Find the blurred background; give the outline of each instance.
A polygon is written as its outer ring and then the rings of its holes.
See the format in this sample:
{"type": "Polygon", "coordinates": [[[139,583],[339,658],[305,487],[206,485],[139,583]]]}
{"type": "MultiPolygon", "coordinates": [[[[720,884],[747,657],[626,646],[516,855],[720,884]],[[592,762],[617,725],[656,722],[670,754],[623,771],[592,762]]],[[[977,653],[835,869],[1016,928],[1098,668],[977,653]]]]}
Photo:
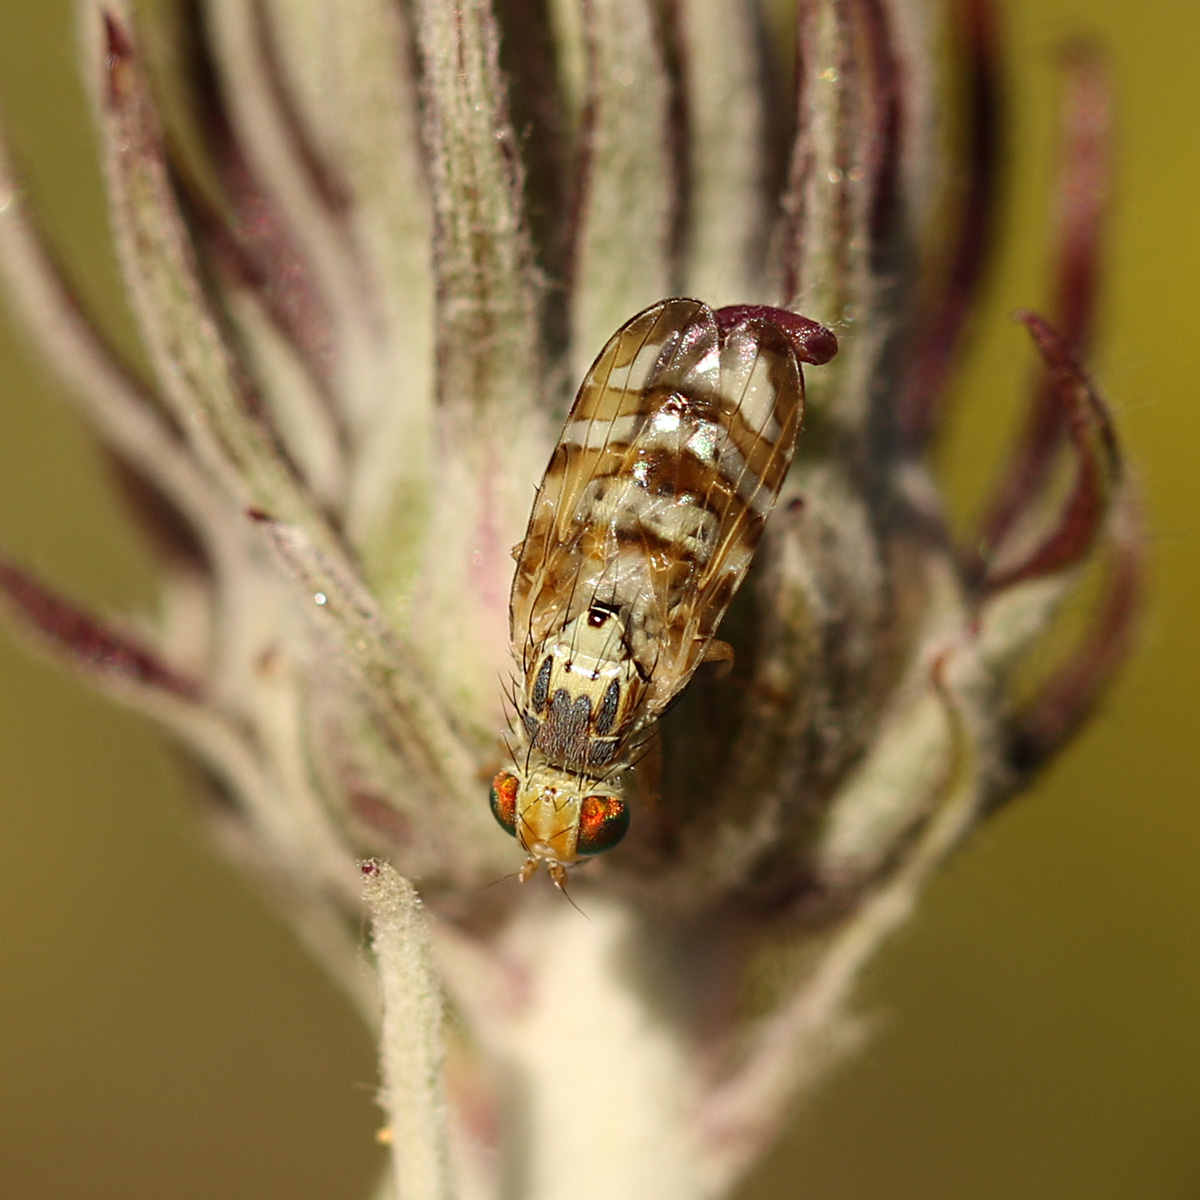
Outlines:
{"type": "MultiPolygon", "coordinates": [[[[1000,256],[946,459],[946,474],[965,508],[996,460],[1032,357],[1007,313],[1045,297],[1045,226],[1058,81],[1056,50],[1068,36],[1089,33],[1109,48],[1119,99],[1119,180],[1095,373],[1117,413],[1121,436],[1145,489],[1153,549],[1154,588],[1139,651],[1098,718],[1037,787],[979,834],[929,892],[916,919],[868,972],[860,1004],[878,1020],[875,1039],[793,1123],[778,1149],[743,1189],[743,1200],[982,1200],[1200,1197],[1200,638],[1199,295],[1200,263],[1200,8],[1191,0],[1007,0],[1013,176],[1000,256]]],[[[362,1199],[378,1171],[373,1050],[349,1008],[242,879],[210,854],[191,821],[184,782],[155,733],[21,650],[0,635],[0,1196],[23,1200],[362,1199]]],[[[53,387],[0,316],[0,544],[62,589],[100,609],[150,610],[154,571],[106,487],[103,465],[53,387]]],[[[94,303],[113,312],[113,268],[76,62],[70,0],[0,1],[0,94],[35,203],[94,303]]]]}

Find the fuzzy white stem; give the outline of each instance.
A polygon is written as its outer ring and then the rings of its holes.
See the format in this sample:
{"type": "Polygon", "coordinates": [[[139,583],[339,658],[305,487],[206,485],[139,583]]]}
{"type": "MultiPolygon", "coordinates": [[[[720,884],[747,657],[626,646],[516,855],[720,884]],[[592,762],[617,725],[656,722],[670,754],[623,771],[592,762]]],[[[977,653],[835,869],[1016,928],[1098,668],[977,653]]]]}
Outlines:
{"type": "Polygon", "coordinates": [[[505,1041],[500,1048],[519,1070],[526,1105],[522,1122],[528,1138],[522,1169],[511,1193],[525,1200],[619,1200],[652,1196],[656,1200],[693,1200],[709,1194],[689,1135],[696,1094],[696,1073],[679,1038],[636,988],[626,949],[635,931],[629,909],[589,894],[580,901],[587,918],[563,903],[540,906],[517,921],[510,945],[535,948],[530,965],[531,992],[519,1018],[498,1030],[505,1041]]]}
{"type": "Polygon", "coordinates": [[[383,1007],[380,1049],[382,1078],[381,1103],[389,1119],[397,1200],[451,1200],[444,1071],[443,1002],[439,983],[433,968],[427,919],[414,887],[388,864],[371,861],[364,865],[364,897],[373,917],[372,943],[379,973],[383,1007]]]}

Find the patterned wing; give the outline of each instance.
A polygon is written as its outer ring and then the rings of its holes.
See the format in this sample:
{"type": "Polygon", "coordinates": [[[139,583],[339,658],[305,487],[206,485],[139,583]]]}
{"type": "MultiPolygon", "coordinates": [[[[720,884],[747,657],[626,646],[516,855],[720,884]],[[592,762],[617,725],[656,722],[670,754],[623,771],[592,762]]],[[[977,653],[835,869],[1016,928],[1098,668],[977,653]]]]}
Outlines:
{"type": "Polygon", "coordinates": [[[710,405],[692,403],[675,458],[663,467],[679,504],[688,504],[695,513],[702,514],[712,534],[701,554],[663,561],[655,591],[661,606],[661,629],[656,632],[659,650],[646,704],[649,715],[659,712],[693,675],[746,573],[792,461],[804,410],[803,381],[794,334],[778,322],[791,314],[759,315],[755,310],[723,309],[713,314],[718,328],[719,364],[718,383],[710,405]]]}
{"type": "Polygon", "coordinates": [[[619,612],[632,657],[648,684],[646,714],[653,717],[691,677],[745,573],[792,458],[803,409],[803,384],[797,355],[806,356],[788,322],[804,320],[772,309],[712,309],[693,299],[671,299],[656,304],[627,323],[609,342],[585,378],[538,493],[514,581],[511,616],[514,646],[528,671],[535,649],[586,609],[598,603],[619,612]]]}
{"type": "Polygon", "coordinates": [[[660,302],[631,319],[608,341],[583,381],[536,496],[513,582],[510,616],[514,650],[528,654],[587,606],[586,577],[595,573],[597,542],[590,502],[593,481],[618,475],[624,469],[631,441],[639,431],[655,395],[657,382],[668,377],[689,382],[696,391],[715,389],[718,372],[716,351],[717,333],[709,308],[694,300],[674,299],[660,302]]]}

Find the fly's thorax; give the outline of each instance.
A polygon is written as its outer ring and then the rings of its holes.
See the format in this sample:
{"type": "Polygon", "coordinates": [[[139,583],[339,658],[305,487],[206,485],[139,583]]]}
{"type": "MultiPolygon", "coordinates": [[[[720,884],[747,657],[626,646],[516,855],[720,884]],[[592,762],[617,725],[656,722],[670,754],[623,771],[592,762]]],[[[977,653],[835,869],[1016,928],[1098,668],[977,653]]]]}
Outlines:
{"type": "Polygon", "coordinates": [[[615,604],[594,601],[531,656],[520,720],[529,745],[555,767],[584,772],[615,762],[623,742],[636,728],[646,682],[630,651],[623,610],[615,604]]]}
{"type": "Polygon", "coordinates": [[[501,771],[492,783],[491,808],[501,826],[519,841],[533,863],[566,866],[614,847],[628,829],[629,816],[624,794],[623,770],[611,779],[601,780],[569,772],[539,760],[526,767],[501,771]]]}

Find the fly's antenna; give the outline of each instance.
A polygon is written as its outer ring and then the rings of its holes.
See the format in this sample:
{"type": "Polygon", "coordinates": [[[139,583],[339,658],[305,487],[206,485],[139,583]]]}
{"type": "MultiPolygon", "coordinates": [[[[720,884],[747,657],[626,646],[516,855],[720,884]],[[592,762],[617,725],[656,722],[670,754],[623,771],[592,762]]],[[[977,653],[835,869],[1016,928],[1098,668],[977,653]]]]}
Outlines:
{"type": "Polygon", "coordinates": [[[520,871],[514,871],[506,874],[485,884],[481,885],[475,889],[477,893],[487,890],[499,884],[511,879],[516,878],[520,875],[520,871]]]}
{"type": "Polygon", "coordinates": [[[559,892],[574,909],[586,920],[591,921],[591,919],[583,909],[576,903],[566,887],[566,870],[559,864],[553,864],[559,868],[557,872],[548,868],[551,878],[559,892]]]}

